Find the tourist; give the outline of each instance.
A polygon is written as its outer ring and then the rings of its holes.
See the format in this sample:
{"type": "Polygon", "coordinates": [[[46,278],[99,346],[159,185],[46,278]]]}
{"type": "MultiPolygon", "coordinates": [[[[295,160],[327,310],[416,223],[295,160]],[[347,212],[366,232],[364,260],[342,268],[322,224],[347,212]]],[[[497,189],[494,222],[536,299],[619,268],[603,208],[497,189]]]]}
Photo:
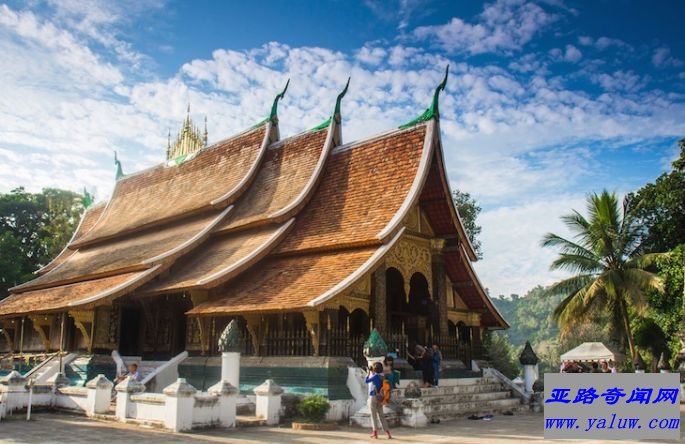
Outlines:
{"type": "Polygon", "coordinates": [[[609,368],[608,364],[605,360],[601,360],[600,363],[600,369],[601,373],[611,373],[611,371],[609,368]]]}
{"type": "Polygon", "coordinates": [[[442,357],[442,356],[437,343],[434,343],[432,346],[433,353],[432,354],[433,379],[433,385],[437,387],[439,382],[442,357]]]}
{"type": "Polygon", "coordinates": [[[129,363],[127,369],[128,367],[128,371],[125,375],[120,375],[117,379],[117,383],[123,381],[126,377],[130,377],[134,380],[138,382],[142,382],[142,376],[138,371],[138,365],[135,363],[129,363]]]}
{"type": "Polygon", "coordinates": [[[388,354],[385,359],[383,365],[384,363],[384,373],[383,375],[385,380],[387,380],[392,388],[396,388],[399,386],[400,374],[399,372],[394,370],[394,360],[392,356],[388,354]]]}
{"type": "Polygon", "coordinates": [[[602,373],[602,372],[599,367],[599,363],[597,362],[593,362],[592,361],[591,366],[592,367],[590,373],[602,373]]]}
{"type": "Polygon", "coordinates": [[[369,410],[372,429],[371,438],[378,438],[378,429],[382,428],[390,440],[392,437],[386,419],[383,413],[383,408],[382,404],[384,399],[382,390],[383,382],[383,366],[379,361],[369,367],[368,374],[365,380],[368,386],[368,398],[367,403],[369,410]]]}
{"type": "Polygon", "coordinates": [[[423,350],[420,356],[421,367],[423,378],[423,386],[427,388],[433,387],[434,382],[433,357],[432,349],[428,347],[422,347],[423,350]]]}
{"type": "Polygon", "coordinates": [[[614,360],[609,360],[608,366],[611,373],[618,373],[618,372],[613,361],[614,360]]]}

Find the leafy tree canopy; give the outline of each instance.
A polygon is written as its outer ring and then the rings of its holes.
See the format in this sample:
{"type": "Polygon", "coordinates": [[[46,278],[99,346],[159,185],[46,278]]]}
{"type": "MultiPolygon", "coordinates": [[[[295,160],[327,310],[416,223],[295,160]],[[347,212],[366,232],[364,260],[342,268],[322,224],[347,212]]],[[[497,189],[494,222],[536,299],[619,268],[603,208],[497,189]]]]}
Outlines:
{"type": "Polygon", "coordinates": [[[673,163],[673,170],[658,177],[654,183],[648,183],[636,192],[629,194],[628,199],[633,207],[632,211],[635,216],[643,225],[646,229],[646,235],[643,242],[643,246],[647,252],[663,252],[668,251],[685,242],[685,137],[679,141],[680,151],[680,158],[673,163]]]}
{"type": "Polygon", "coordinates": [[[0,298],[6,297],[9,288],[31,279],[35,271],[46,264],[62,250],[71,237],[79,220],[83,208],[81,195],[69,191],[48,188],[39,193],[29,193],[20,187],[8,193],[0,193],[0,298]]]}
{"type": "Polygon", "coordinates": [[[465,229],[468,237],[479,259],[483,257],[481,241],[478,238],[483,228],[477,224],[477,218],[481,211],[481,208],[469,193],[456,190],[453,193],[453,200],[465,229]]]}

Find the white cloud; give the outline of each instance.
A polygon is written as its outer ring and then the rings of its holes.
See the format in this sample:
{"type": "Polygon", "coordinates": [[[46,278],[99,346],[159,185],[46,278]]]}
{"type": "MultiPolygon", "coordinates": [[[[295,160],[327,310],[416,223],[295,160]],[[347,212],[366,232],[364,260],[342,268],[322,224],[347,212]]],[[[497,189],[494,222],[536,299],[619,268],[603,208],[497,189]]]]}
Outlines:
{"type": "Polygon", "coordinates": [[[602,86],[602,88],[608,91],[637,91],[645,86],[646,82],[641,76],[631,71],[626,72],[619,70],[612,73],[596,73],[591,76],[591,81],[602,86]]]}
{"type": "Polygon", "coordinates": [[[365,63],[369,65],[377,65],[382,62],[386,55],[386,50],[382,48],[378,47],[372,47],[364,46],[357,52],[356,57],[360,62],[365,63]]]}
{"type": "Polygon", "coordinates": [[[574,63],[578,62],[582,57],[582,55],[581,51],[576,48],[575,46],[571,45],[567,45],[565,50],[564,59],[567,61],[574,63]]]}
{"type": "Polygon", "coordinates": [[[665,47],[661,47],[656,49],[655,48],[652,58],[652,63],[655,67],[659,68],[674,67],[678,67],[683,66],[684,62],[672,56],[669,48],[665,47]]]}
{"type": "Polygon", "coordinates": [[[441,47],[452,53],[463,53],[478,54],[492,52],[506,52],[519,50],[526,44],[539,32],[558,19],[556,15],[548,12],[538,5],[520,0],[498,0],[493,3],[487,4],[472,24],[458,17],[454,17],[445,25],[422,26],[415,29],[414,36],[421,40],[436,40],[441,47]]]}
{"type": "Polygon", "coordinates": [[[560,195],[550,199],[527,202],[513,206],[506,206],[483,212],[479,218],[479,222],[482,226],[481,238],[484,252],[484,259],[474,264],[481,280],[488,288],[492,296],[515,294],[521,295],[536,285],[548,285],[567,276],[561,272],[549,272],[549,266],[558,253],[551,249],[544,249],[539,245],[543,235],[548,231],[564,236],[569,236],[568,230],[559,219],[560,215],[569,213],[571,209],[577,209],[581,211],[585,208],[584,195],[560,195]]]}

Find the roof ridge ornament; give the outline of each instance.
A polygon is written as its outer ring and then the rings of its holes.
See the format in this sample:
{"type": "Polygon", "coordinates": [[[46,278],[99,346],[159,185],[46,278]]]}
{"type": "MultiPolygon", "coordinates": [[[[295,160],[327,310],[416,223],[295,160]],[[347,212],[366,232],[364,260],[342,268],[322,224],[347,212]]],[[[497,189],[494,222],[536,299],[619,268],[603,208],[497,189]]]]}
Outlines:
{"type": "Polygon", "coordinates": [[[278,103],[284,96],[287,90],[289,85],[290,79],[288,79],[284,88],[280,93],[276,95],[273,102],[269,118],[274,124],[278,124],[278,118],[277,113],[278,107],[278,103]]]}
{"type": "Polygon", "coordinates": [[[436,88],[434,92],[433,99],[431,105],[420,115],[414,119],[404,124],[399,126],[400,130],[429,120],[433,118],[439,119],[439,96],[440,92],[444,90],[447,82],[449,71],[449,63],[446,67],[444,77],[442,81],[436,88]]]}
{"type": "Polygon", "coordinates": [[[332,119],[335,119],[336,123],[340,124],[341,120],[341,102],[343,98],[346,94],[348,90],[351,78],[351,76],[348,76],[347,82],[344,88],[338,95],[336,101],[335,107],[332,115],[327,119],[323,122],[316,126],[311,129],[311,131],[317,131],[326,128],[330,125],[332,119]]]}
{"type": "Polygon", "coordinates": [[[86,187],[84,185],[83,192],[82,205],[86,210],[93,205],[94,201],[94,196],[88,192],[86,187]]]}
{"type": "Polygon", "coordinates": [[[256,128],[270,121],[275,125],[279,124],[278,123],[278,117],[277,113],[278,109],[278,101],[282,100],[289,86],[290,78],[286,82],[284,89],[279,93],[278,93],[274,99],[269,116],[252,126],[252,129],[256,128]]]}
{"type": "Polygon", "coordinates": [[[116,149],[114,152],[114,162],[116,166],[116,171],[115,180],[118,180],[124,177],[121,161],[118,159],[116,149]]]}

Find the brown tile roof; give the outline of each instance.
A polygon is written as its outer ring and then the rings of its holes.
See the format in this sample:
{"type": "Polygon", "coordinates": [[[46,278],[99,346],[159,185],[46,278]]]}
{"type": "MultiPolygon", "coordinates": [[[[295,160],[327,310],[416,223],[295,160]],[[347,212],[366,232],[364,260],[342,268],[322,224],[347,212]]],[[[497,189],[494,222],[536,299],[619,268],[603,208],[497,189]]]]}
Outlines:
{"type": "MultiPolygon", "coordinates": [[[[94,225],[102,214],[105,207],[105,202],[89,208],[83,215],[69,243],[70,244],[86,234],[94,225]]],[[[64,262],[68,258],[75,253],[75,250],[69,248],[68,244],[52,261],[42,268],[36,271],[36,274],[44,274],[64,262]]]]}
{"type": "Polygon", "coordinates": [[[215,211],[209,214],[194,217],[179,223],[138,233],[104,244],[99,244],[91,248],[83,248],[79,250],[60,266],[36,279],[14,288],[12,292],[25,291],[30,288],[58,285],[63,283],[84,280],[90,277],[100,276],[107,274],[151,267],[152,263],[147,262],[158,256],[173,251],[196,237],[200,233],[216,222],[219,212],[215,211]]]}
{"type": "Polygon", "coordinates": [[[219,230],[229,229],[267,219],[293,202],[305,188],[314,174],[318,163],[321,158],[328,131],[321,130],[314,132],[310,132],[284,140],[269,149],[253,183],[237,202],[232,212],[219,230]]]}
{"type": "Polygon", "coordinates": [[[171,269],[169,274],[150,284],[140,291],[144,293],[154,293],[179,291],[194,288],[210,288],[215,287],[235,276],[268,254],[271,246],[287,233],[287,229],[292,226],[292,220],[278,225],[269,225],[210,238],[187,257],[183,259],[171,269]]]}
{"type": "MultiPolygon", "coordinates": [[[[197,152],[193,158],[177,166],[168,166],[164,164],[123,178],[118,181],[111,199],[99,223],[80,242],[90,242],[95,239],[108,237],[166,219],[174,218],[209,207],[211,202],[223,197],[241,183],[253,169],[266,148],[266,143],[262,148],[268,124],[260,127],[197,152]]],[[[237,196],[237,192],[235,196],[227,198],[224,203],[229,203],[237,196]]]]}
{"type": "Polygon", "coordinates": [[[71,304],[102,293],[132,282],[141,277],[145,272],[131,272],[105,278],[93,280],[62,286],[40,290],[30,291],[19,294],[14,294],[3,300],[0,306],[0,316],[20,315],[28,313],[47,312],[66,308],[71,304]]]}
{"type": "Polygon", "coordinates": [[[332,289],[365,263],[376,252],[375,247],[318,254],[299,255],[294,257],[271,258],[259,263],[246,273],[230,283],[223,295],[216,299],[200,305],[188,312],[193,315],[212,315],[299,309],[306,307],[309,302],[332,289]]]}
{"type": "Polygon", "coordinates": [[[282,253],[339,245],[379,242],[378,236],[403,204],[415,179],[423,151],[426,125],[419,125],[403,131],[399,131],[347,147],[343,146],[335,149],[330,155],[323,178],[311,201],[297,217],[296,225],[292,232],[275,251],[282,253]]]}

